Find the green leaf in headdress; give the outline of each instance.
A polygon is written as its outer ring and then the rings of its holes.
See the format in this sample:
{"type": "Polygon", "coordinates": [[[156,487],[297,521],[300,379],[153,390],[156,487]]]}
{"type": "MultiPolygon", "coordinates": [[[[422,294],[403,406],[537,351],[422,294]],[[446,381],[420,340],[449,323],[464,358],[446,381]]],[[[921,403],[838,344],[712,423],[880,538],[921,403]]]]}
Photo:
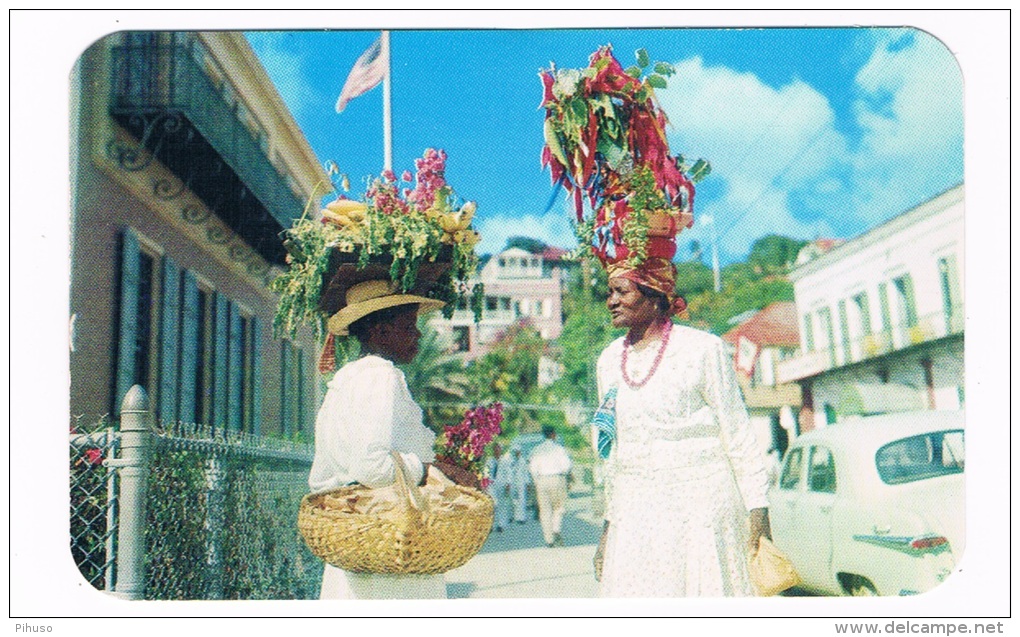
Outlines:
{"type": "Polygon", "coordinates": [[[664,77],[656,74],[651,74],[646,79],[648,85],[654,88],[663,89],[667,88],[667,83],[664,77]]]}

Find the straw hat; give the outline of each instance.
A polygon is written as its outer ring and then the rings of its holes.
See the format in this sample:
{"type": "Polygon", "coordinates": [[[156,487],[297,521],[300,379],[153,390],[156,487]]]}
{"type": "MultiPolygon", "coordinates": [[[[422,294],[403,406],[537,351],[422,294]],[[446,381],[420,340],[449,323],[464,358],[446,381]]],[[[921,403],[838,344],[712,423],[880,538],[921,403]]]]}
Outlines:
{"type": "Polygon", "coordinates": [[[348,327],[356,321],[374,312],[401,305],[418,304],[420,314],[441,308],[445,302],[416,295],[396,293],[397,285],[387,280],[371,280],[354,284],[346,293],[346,305],[328,319],[328,329],[330,333],[340,336],[348,336],[348,327]]]}

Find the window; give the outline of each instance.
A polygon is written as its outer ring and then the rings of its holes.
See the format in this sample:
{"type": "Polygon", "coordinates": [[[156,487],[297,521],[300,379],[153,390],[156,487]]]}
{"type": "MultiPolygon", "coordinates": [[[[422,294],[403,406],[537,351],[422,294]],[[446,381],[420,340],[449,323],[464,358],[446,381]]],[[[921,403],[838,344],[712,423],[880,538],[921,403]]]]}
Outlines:
{"type": "Polygon", "coordinates": [[[159,375],[158,363],[160,359],[158,343],[161,290],[161,282],[157,275],[159,255],[155,251],[142,247],[137,234],[132,229],[125,229],[121,237],[120,261],[119,266],[117,360],[112,399],[112,413],[119,413],[120,404],[130,388],[136,384],[141,385],[154,401],[159,389],[152,383],[159,375]]]}
{"type": "Polygon", "coordinates": [[[786,490],[792,490],[798,488],[801,481],[803,458],[803,448],[795,448],[788,453],[780,479],[780,488],[786,490]]]}
{"type": "Polygon", "coordinates": [[[962,330],[962,312],[955,254],[938,260],[938,266],[943,302],[943,312],[946,320],[947,332],[951,333],[962,330]]]}
{"type": "Polygon", "coordinates": [[[858,318],[859,334],[865,336],[872,334],[870,312],[867,294],[862,292],[852,298],[853,303],[857,313],[858,318]]]}
{"type": "Polygon", "coordinates": [[[818,310],[819,323],[826,341],[826,347],[831,354],[834,350],[835,341],[831,313],[830,308],[826,307],[818,310]]]}
{"type": "Polygon", "coordinates": [[[838,303],[838,309],[840,324],[840,329],[844,362],[849,362],[851,358],[851,342],[850,329],[846,299],[841,299],[838,303]]]}
{"type": "Polygon", "coordinates": [[[898,484],[963,472],[965,463],[964,450],[964,432],[960,430],[949,430],[913,436],[890,443],[879,449],[875,457],[876,466],[881,479],[888,484],[898,484]]]}
{"type": "Polygon", "coordinates": [[[500,309],[508,312],[511,308],[511,299],[508,297],[500,297],[500,309]]]}
{"type": "Polygon", "coordinates": [[[498,301],[497,297],[489,296],[485,296],[485,309],[488,311],[493,311],[497,310],[498,306],[498,301]]]}
{"type": "Polygon", "coordinates": [[[806,352],[814,351],[815,347],[812,314],[807,314],[803,316],[804,330],[804,341],[806,352]]]}
{"type": "Polygon", "coordinates": [[[178,267],[170,257],[160,254],[157,249],[143,247],[133,230],[124,231],[122,248],[117,367],[114,396],[115,412],[127,391],[134,384],[142,385],[149,394],[157,422],[165,426],[180,422],[202,424],[239,431],[258,431],[260,424],[260,343],[257,318],[242,312],[239,306],[197,279],[192,272],[178,267]]]}
{"type": "Polygon", "coordinates": [[[836,493],[836,477],[833,457],[830,451],[823,447],[812,447],[808,472],[808,487],[810,491],[825,493],[836,493]]]}
{"type": "Polygon", "coordinates": [[[879,297],[883,331],[888,332],[892,330],[892,323],[889,303],[888,288],[887,284],[884,282],[879,284],[879,297]]]}
{"type": "Polygon", "coordinates": [[[211,290],[199,288],[197,293],[198,303],[197,315],[196,354],[196,366],[194,374],[191,378],[194,385],[195,405],[193,422],[210,423],[212,415],[213,374],[215,355],[214,347],[215,317],[215,305],[213,301],[214,294],[211,290]]]}
{"type": "Polygon", "coordinates": [[[469,328],[466,326],[455,326],[452,331],[453,341],[453,351],[468,351],[470,347],[469,332],[469,328]]]}
{"type": "Polygon", "coordinates": [[[901,325],[907,327],[912,327],[916,325],[918,321],[914,296],[914,289],[911,276],[908,274],[893,280],[898,316],[901,325]]]}
{"type": "Polygon", "coordinates": [[[286,340],[281,343],[281,410],[282,434],[289,436],[304,431],[306,390],[303,371],[304,367],[304,353],[291,341],[286,340]]]}

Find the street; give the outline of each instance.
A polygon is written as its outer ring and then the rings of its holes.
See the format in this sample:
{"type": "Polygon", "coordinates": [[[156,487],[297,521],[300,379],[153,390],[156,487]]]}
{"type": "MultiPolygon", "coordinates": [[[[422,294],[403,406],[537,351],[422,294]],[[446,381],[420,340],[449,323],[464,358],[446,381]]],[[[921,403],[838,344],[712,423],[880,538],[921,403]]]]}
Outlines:
{"type": "Polygon", "coordinates": [[[571,492],[567,502],[562,531],[563,546],[551,548],[545,546],[539,521],[531,518],[524,524],[512,523],[500,533],[493,530],[479,554],[465,565],[446,574],[448,597],[453,598],[591,598],[597,596],[597,583],[594,577],[592,560],[600,534],[602,522],[593,512],[593,499],[590,490],[571,492]]]}

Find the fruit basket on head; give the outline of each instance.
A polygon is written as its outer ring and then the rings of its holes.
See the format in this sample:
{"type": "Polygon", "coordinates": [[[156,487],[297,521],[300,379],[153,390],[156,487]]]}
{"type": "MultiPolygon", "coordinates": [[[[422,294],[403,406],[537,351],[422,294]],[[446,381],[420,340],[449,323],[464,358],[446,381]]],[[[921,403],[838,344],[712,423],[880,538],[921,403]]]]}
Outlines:
{"type": "Polygon", "coordinates": [[[428,149],[416,162],[416,176],[407,171],[399,178],[389,169],[369,183],[363,201],[346,197],[350,181],[329,161],[326,172],[335,183],[318,213],[313,215],[319,193],[313,193],[304,215],[282,234],[289,267],[270,284],[280,296],[273,327],[276,336],[293,336],[302,326],[311,325],[317,338],[325,341],[320,371],[328,374],[330,357],[334,347],[344,348],[344,344],[326,331],[327,319],[346,305],[346,292],[356,284],[370,280],[390,280],[396,291],[444,301],[443,314],[449,318],[458,305],[468,304],[479,317],[483,298],[482,284],[468,284],[479,263],[474,248],[480,237],[472,226],[476,203],[460,201],[445,179],[446,153],[440,149],[428,149]]]}

